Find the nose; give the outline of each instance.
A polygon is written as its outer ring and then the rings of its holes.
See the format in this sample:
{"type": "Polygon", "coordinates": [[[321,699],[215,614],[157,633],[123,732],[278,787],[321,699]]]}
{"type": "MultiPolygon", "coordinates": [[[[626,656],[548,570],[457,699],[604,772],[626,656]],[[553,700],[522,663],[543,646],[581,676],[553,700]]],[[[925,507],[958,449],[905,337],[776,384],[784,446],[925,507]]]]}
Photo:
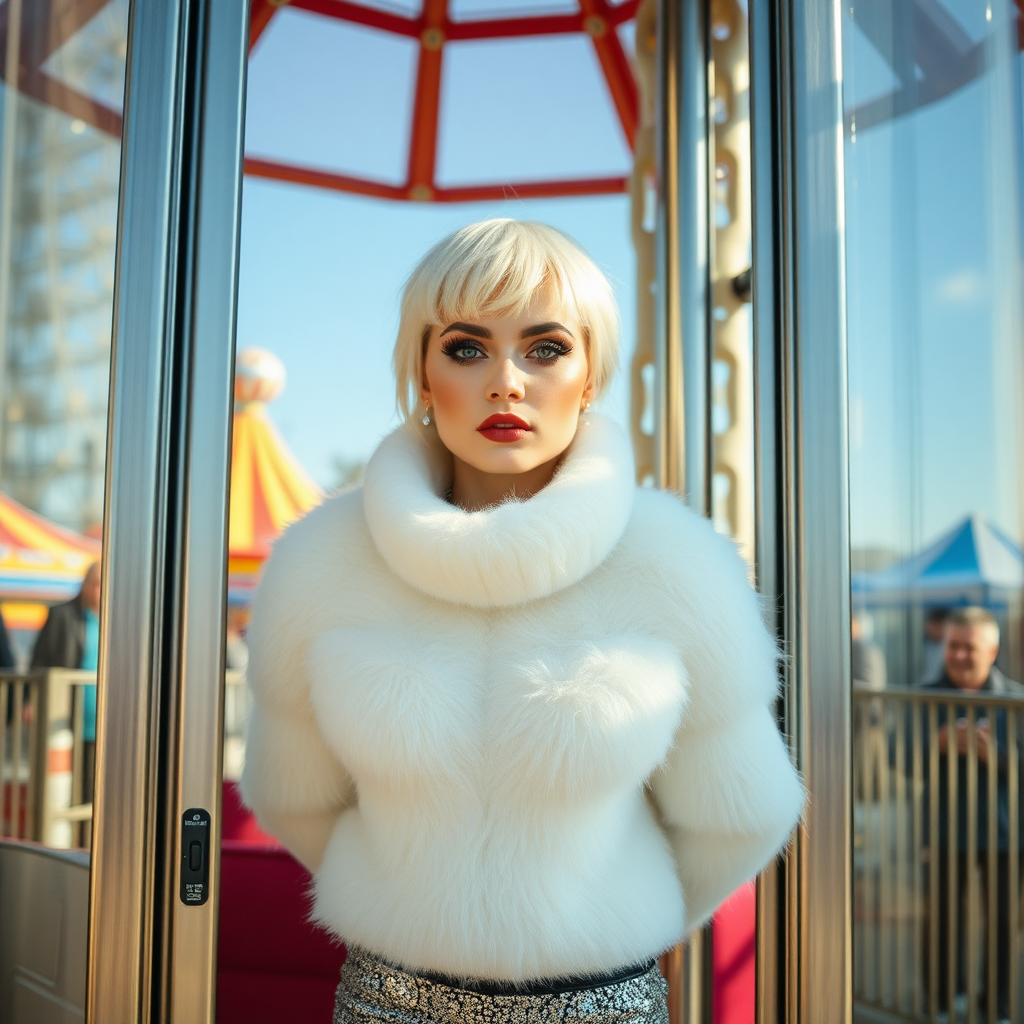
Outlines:
{"type": "Polygon", "coordinates": [[[505,359],[498,364],[495,375],[491,383],[489,394],[490,400],[494,401],[523,400],[525,387],[524,383],[517,367],[512,359],[505,359]]]}

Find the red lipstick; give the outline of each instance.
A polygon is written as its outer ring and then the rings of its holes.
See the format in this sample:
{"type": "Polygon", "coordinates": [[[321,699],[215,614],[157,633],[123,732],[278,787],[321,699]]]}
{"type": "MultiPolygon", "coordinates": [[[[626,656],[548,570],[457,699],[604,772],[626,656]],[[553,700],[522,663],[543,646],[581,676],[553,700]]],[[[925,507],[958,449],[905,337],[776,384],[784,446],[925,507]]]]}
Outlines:
{"type": "Polygon", "coordinates": [[[491,415],[477,427],[478,432],[488,439],[498,443],[511,443],[519,440],[532,430],[529,424],[519,417],[510,413],[491,415]]]}

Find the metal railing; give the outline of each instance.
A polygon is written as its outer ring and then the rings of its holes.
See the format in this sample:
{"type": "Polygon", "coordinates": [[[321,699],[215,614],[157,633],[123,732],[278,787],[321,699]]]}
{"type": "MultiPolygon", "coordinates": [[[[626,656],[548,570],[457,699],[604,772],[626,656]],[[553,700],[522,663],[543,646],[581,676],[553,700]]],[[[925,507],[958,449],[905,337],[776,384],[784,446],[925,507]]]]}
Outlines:
{"type": "MultiPolygon", "coordinates": [[[[0,837],[32,840],[56,848],[90,847],[92,816],[90,747],[84,738],[84,686],[95,685],[95,672],[52,669],[21,673],[0,671],[0,837]]],[[[248,702],[244,673],[228,671],[225,678],[225,778],[238,779],[244,754],[243,734],[248,702]]]]}
{"type": "Polygon", "coordinates": [[[1024,733],[1024,699],[950,690],[892,690],[881,692],[853,692],[854,923],[854,997],[858,1018],[869,1020],[996,1022],[1003,1020],[1022,1021],[1021,972],[1021,743],[1024,733]]]}
{"type": "Polygon", "coordinates": [[[88,845],[92,804],[83,798],[89,789],[85,759],[83,686],[95,684],[95,673],[51,668],[27,673],[0,672],[0,833],[2,837],[28,839],[59,848],[88,845]]]}

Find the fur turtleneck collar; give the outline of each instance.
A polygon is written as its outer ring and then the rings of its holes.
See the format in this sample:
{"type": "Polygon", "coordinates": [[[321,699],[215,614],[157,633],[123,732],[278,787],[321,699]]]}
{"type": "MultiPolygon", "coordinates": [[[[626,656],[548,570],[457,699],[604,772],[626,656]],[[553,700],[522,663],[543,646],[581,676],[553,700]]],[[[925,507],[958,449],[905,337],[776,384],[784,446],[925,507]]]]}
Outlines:
{"type": "Polygon", "coordinates": [[[477,607],[502,607],[539,599],[580,580],[602,562],[620,539],[630,518],[635,489],[632,453],[627,439],[618,427],[603,417],[591,415],[581,420],[577,435],[553,480],[529,500],[509,499],[492,508],[471,512],[452,506],[440,496],[451,481],[451,457],[435,433],[408,424],[384,439],[367,466],[364,487],[364,508],[369,530],[384,561],[403,581],[436,598],[477,607]]]}

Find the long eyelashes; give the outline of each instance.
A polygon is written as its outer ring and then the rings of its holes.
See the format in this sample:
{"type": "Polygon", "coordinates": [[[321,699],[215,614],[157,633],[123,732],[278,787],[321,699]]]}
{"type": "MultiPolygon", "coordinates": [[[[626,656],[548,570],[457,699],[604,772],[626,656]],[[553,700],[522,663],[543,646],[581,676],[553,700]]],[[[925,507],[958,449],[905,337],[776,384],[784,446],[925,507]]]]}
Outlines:
{"type": "Polygon", "coordinates": [[[571,345],[558,339],[546,339],[532,349],[530,354],[536,361],[546,364],[553,363],[559,358],[568,354],[573,350],[571,345]]]}
{"type": "Polygon", "coordinates": [[[453,338],[444,342],[441,347],[443,353],[457,363],[466,364],[484,356],[478,344],[467,339],[453,338]]]}
{"type": "MultiPolygon", "coordinates": [[[[463,338],[450,338],[441,345],[441,352],[457,363],[463,365],[486,357],[486,353],[475,340],[463,338]]],[[[572,345],[559,339],[544,339],[529,351],[528,357],[539,363],[547,365],[572,352],[572,345]]]]}

